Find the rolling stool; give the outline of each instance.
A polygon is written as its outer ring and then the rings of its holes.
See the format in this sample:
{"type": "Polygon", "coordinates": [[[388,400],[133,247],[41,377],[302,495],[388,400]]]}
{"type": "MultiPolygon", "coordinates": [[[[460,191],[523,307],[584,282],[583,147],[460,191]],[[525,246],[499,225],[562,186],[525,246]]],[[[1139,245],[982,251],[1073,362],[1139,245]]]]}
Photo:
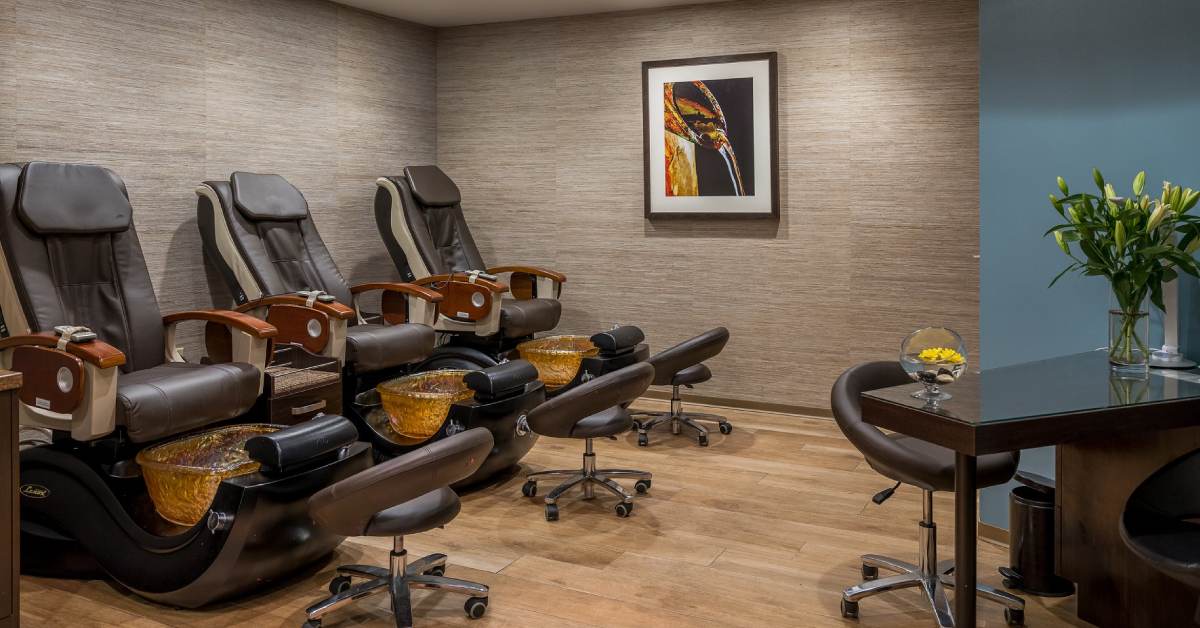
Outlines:
{"type": "MultiPolygon", "coordinates": [[[[1197,518],[1200,508],[1200,451],[1195,451],[1168,464],[1145,480],[1131,495],[1126,504],[1120,527],[1120,533],[1127,547],[1135,554],[1157,570],[1195,589],[1200,589],[1200,522],[1197,518]]],[[[1200,605],[1198,603],[1193,623],[1200,624],[1200,605]]]]}
{"type": "Polygon", "coordinates": [[[564,392],[529,411],[527,418],[529,428],[538,434],[551,437],[585,439],[585,448],[582,470],[554,470],[529,473],[521,493],[527,497],[535,497],[539,480],[560,479],[565,480],[544,498],[546,520],[555,522],[559,517],[557,501],[566,491],[580,485],[585,499],[594,499],[594,486],[599,485],[622,499],[614,508],[618,517],[627,517],[633,512],[633,497],[612,478],[635,479],[635,491],[641,495],[650,489],[652,473],[634,470],[596,469],[593,438],[614,437],[631,429],[634,422],[622,405],[635,399],[647,389],[655,371],[648,363],[638,363],[598,377],[564,392]]]}
{"type": "MultiPolygon", "coordinates": [[[[953,617],[944,589],[954,587],[954,561],[937,561],[936,525],[933,519],[933,491],[953,491],[955,478],[954,451],[899,433],[887,434],[862,419],[861,400],[862,392],[913,383],[897,361],[864,363],[848,369],[836,380],[831,393],[831,404],[836,422],[849,441],[861,452],[872,469],[896,482],[896,486],[883,490],[872,499],[878,505],[890,497],[902,482],[923,490],[923,515],[919,525],[918,565],[888,557],[870,554],[863,555],[861,570],[865,582],[845,589],[841,602],[841,615],[847,618],[858,618],[858,601],[871,596],[906,588],[921,588],[928,599],[940,628],[953,628],[953,617]],[[897,574],[879,578],[880,568],[897,574]]],[[[984,455],[977,458],[979,488],[1003,484],[1013,477],[1019,461],[1019,452],[984,455]]],[[[1003,605],[1005,620],[1009,625],[1024,624],[1024,599],[980,583],[975,589],[979,597],[1003,605]]]]}
{"type": "Polygon", "coordinates": [[[328,586],[331,596],[307,608],[305,628],[319,628],[324,616],[355,601],[383,591],[389,592],[396,625],[402,628],[412,627],[410,588],[427,588],[469,595],[464,608],[469,618],[475,619],[483,616],[487,609],[489,589],[486,585],[445,577],[446,554],[433,554],[409,563],[403,537],[443,526],[455,518],[460,510],[459,498],[448,486],[470,476],[486,458],[494,444],[492,434],[485,428],[475,428],[435,442],[377,465],[336,483],[313,495],[309,501],[309,512],[318,525],[327,531],[346,536],[394,537],[388,568],[363,565],[343,565],[328,586]],[[363,582],[353,584],[351,578],[365,578],[363,582]]]}
{"type": "Polygon", "coordinates": [[[708,430],[696,421],[716,423],[722,435],[732,433],[732,426],[725,417],[711,414],[683,412],[679,390],[681,385],[690,388],[711,379],[712,373],[703,362],[719,354],[729,340],[729,331],[723,327],[718,327],[651,356],[647,362],[653,366],[655,374],[652,385],[672,385],[671,406],[669,412],[632,411],[638,433],[638,446],[648,446],[648,431],[661,423],[670,421],[672,434],[679,434],[683,425],[697,432],[697,439],[700,446],[708,446],[708,430]]]}

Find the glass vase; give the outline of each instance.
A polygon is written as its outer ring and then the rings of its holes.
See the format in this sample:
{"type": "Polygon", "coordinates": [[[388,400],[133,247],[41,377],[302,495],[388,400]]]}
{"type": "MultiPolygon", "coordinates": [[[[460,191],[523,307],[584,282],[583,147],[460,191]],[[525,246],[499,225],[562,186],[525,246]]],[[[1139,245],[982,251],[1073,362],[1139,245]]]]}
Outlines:
{"type": "Polygon", "coordinates": [[[967,351],[961,336],[952,330],[942,327],[928,327],[913,332],[902,342],[900,354],[900,364],[911,378],[925,387],[911,394],[915,397],[933,405],[953,397],[944,391],[943,387],[954,383],[966,369],[967,361],[967,351]]]}
{"type": "Polygon", "coordinates": [[[1140,377],[1148,373],[1150,352],[1147,345],[1149,337],[1150,318],[1148,310],[1144,305],[1134,310],[1113,309],[1109,311],[1109,361],[1114,374],[1140,377]]]}

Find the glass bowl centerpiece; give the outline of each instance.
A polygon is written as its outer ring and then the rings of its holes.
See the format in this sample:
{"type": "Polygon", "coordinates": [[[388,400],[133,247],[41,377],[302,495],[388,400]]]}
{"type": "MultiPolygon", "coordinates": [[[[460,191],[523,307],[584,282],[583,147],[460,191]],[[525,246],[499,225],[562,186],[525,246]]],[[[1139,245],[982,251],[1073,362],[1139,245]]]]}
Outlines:
{"type": "Polygon", "coordinates": [[[931,402],[936,402],[953,398],[950,394],[943,391],[942,387],[953,383],[965,372],[967,363],[967,352],[961,336],[953,330],[942,327],[928,327],[916,331],[906,337],[901,346],[899,362],[910,377],[923,385],[924,389],[912,393],[913,397],[931,402]]]}

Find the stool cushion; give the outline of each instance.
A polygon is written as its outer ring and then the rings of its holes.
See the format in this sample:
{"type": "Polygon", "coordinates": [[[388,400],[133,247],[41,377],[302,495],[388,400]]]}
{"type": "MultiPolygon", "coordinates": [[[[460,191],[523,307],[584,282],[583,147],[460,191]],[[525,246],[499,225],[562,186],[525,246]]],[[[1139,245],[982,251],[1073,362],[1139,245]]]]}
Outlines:
{"type": "Polygon", "coordinates": [[[561,315],[561,304],[558,300],[534,298],[535,299],[503,299],[501,305],[501,329],[504,336],[508,338],[518,338],[531,335],[538,332],[550,330],[557,326],[561,315]]]}
{"type": "Polygon", "coordinates": [[[629,431],[633,426],[632,418],[624,408],[616,406],[584,418],[576,423],[570,435],[575,438],[588,438],[612,436],[629,431]]]}
{"type": "Polygon", "coordinates": [[[460,502],[456,493],[447,486],[430,492],[377,513],[367,524],[364,534],[368,536],[398,536],[418,533],[445,525],[456,517],[460,509],[460,502]]]}
{"type": "Polygon", "coordinates": [[[384,325],[378,324],[360,324],[347,328],[347,359],[358,373],[372,372],[418,361],[432,352],[435,344],[435,334],[432,328],[425,325],[415,324],[384,325]]]}
{"type": "MultiPolygon", "coordinates": [[[[887,437],[910,455],[896,458],[897,463],[903,459],[903,464],[889,465],[889,461],[878,458],[868,458],[869,465],[887,477],[928,490],[941,491],[954,491],[955,455],[952,450],[923,440],[900,434],[891,434],[887,437]]],[[[983,455],[977,458],[977,483],[980,488],[1002,484],[1011,479],[1016,470],[1018,459],[1009,453],[983,455]]]]}
{"type": "Polygon", "coordinates": [[[697,364],[684,369],[675,374],[670,383],[675,386],[691,385],[708,381],[713,376],[710,370],[705,364],[697,364]]]}

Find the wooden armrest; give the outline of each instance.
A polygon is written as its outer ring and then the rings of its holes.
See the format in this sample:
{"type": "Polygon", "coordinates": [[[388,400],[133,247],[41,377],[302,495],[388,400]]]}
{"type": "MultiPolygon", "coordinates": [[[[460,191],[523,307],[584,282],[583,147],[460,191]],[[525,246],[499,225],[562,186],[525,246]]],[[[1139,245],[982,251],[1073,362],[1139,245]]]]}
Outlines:
{"type": "MultiPolygon", "coordinates": [[[[86,362],[103,369],[123,365],[126,361],[125,355],[119,349],[99,340],[95,340],[85,343],[67,343],[66,351],[86,362]]],[[[58,336],[51,332],[42,332],[34,334],[14,336],[0,339],[0,351],[22,346],[58,347],[58,336]]]]}
{"type": "Polygon", "coordinates": [[[509,288],[506,284],[489,280],[482,277],[476,276],[473,282],[469,279],[473,276],[468,273],[455,273],[451,274],[446,274],[434,275],[416,280],[414,283],[421,286],[437,283],[455,282],[462,283],[472,283],[476,285],[484,287],[495,293],[502,293],[507,292],[509,288]]]}
{"type": "Polygon", "coordinates": [[[493,267],[488,269],[488,274],[515,273],[524,273],[551,279],[558,283],[565,283],[566,279],[565,275],[559,272],[533,266],[515,265],[493,267]]]}
{"type": "MultiPolygon", "coordinates": [[[[307,307],[307,299],[299,295],[286,294],[266,296],[239,306],[235,311],[242,313],[261,307],[268,307],[272,305],[294,305],[307,307]]],[[[317,299],[311,307],[335,319],[348,320],[354,317],[354,310],[346,305],[336,302],[323,302],[317,299]]]]}
{"type": "Polygon", "coordinates": [[[246,314],[227,310],[199,310],[173,313],[163,317],[163,325],[169,325],[188,320],[195,320],[219,323],[228,327],[245,332],[257,338],[271,338],[277,334],[277,328],[266,322],[246,314]]]}
{"type": "Polygon", "coordinates": [[[443,298],[441,294],[433,290],[409,283],[389,282],[370,282],[351,287],[351,292],[356,295],[364,292],[368,292],[378,290],[410,294],[432,303],[439,303],[443,298]]]}

